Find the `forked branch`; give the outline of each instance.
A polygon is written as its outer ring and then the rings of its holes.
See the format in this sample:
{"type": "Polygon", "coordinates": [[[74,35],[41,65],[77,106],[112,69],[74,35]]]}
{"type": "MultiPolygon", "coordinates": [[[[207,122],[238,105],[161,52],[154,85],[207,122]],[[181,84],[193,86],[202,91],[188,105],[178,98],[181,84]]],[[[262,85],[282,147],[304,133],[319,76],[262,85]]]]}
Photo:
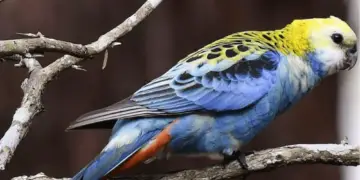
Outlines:
{"type": "Polygon", "coordinates": [[[104,51],[109,47],[114,44],[117,39],[123,36],[150,14],[163,0],[147,0],[136,12],[119,25],[105,34],[99,37],[97,41],[87,45],[74,44],[44,37],[41,33],[35,35],[31,34],[21,34],[31,38],[24,39],[0,41],[0,58],[4,58],[8,57],[11,59],[20,55],[22,61],[16,66],[24,66],[28,68],[30,73],[29,78],[25,79],[21,86],[23,90],[24,94],[20,107],[16,111],[13,117],[12,124],[0,141],[0,170],[4,170],[7,163],[11,160],[16,148],[29,130],[33,117],[44,110],[41,101],[41,96],[46,86],[54,77],[62,71],[68,68],[73,67],[80,68],[76,64],[84,60],[104,51]],[[44,52],[59,52],[67,54],[45,67],[41,67],[40,63],[30,55],[34,53],[42,53],[44,52]]]}

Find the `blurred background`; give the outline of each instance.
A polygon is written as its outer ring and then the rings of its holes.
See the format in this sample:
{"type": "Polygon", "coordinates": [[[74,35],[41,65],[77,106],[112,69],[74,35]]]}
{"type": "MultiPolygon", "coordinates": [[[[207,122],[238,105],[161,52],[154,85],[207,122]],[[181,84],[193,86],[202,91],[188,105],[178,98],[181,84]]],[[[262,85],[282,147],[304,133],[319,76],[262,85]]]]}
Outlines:
{"type": "MultiPolygon", "coordinates": [[[[43,96],[43,102],[46,108],[45,112],[36,117],[26,138],[22,141],[6,171],[0,173],[0,179],[9,179],[14,176],[35,174],[41,172],[54,177],[70,177],[84,166],[100,151],[107,141],[109,134],[108,130],[84,130],[68,132],[64,131],[70,122],[85,112],[109,105],[128,96],[146,83],[163,73],[181,58],[204,45],[231,33],[246,30],[263,30],[280,28],[289,23],[294,19],[303,18],[337,16],[343,19],[348,19],[349,0],[304,0],[300,1],[278,0],[251,0],[246,1],[234,0],[166,0],[149,17],[120,40],[122,45],[110,50],[108,65],[105,70],[101,70],[103,54],[81,64],[88,72],[70,69],[60,74],[57,79],[49,84],[43,96]]],[[[40,32],[49,37],[62,40],[86,44],[96,40],[99,36],[120,23],[142,5],[144,0],[8,0],[0,4],[0,39],[17,39],[16,32],[40,32]]],[[[337,112],[337,105],[347,106],[338,90],[343,77],[333,76],[328,78],[308,96],[276,120],[249,144],[246,148],[255,150],[299,143],[338,143],[347,134],[346,127],[338,123],[344,116],[337,112]]],[[[12,62],[0,63],[0,136],[4,134],[10,124],[14,112],[21,102],[22,94],[20,84],[27,75],[26,69],[15,69],[12,62]]],[[[300,165],[277,169],[271,172],[262,173],[251,176],[249,180],[305,180],[316,180],[320,179],[335,180],[344,180],[339,167],[323,165],[300,165]]],[[[181,160],[165,162],[166,164],[156,163],[150,167],[139,167],[139,171],[146,172],[172,170],[173,167],[191,167],[205,165],[207,161],[181,160]]],[[[43,65],[49,64],[61,55],[55,54],[46,54],[46,58],[40,59],[43,65]]]]}

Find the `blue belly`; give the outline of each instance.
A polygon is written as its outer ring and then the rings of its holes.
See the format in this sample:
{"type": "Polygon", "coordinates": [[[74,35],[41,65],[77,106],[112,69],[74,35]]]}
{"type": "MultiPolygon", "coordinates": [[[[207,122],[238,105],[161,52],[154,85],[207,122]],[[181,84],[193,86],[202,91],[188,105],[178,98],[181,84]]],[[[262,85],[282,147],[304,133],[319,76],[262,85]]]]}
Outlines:
{"type": "Polygon", "coordinates": [[[173,126],[170,132],[172,139],[169,145],[170,150],[175,153],[217,153],[227,151],[239,150],[242,145],[247,143],[275,118],[279,106],[275,103],[279,101],[274,95],[273,97],[266,97],[251,107],[238,111],[228,112],[213,114],[194,114],[181,117],[173,126]]]}

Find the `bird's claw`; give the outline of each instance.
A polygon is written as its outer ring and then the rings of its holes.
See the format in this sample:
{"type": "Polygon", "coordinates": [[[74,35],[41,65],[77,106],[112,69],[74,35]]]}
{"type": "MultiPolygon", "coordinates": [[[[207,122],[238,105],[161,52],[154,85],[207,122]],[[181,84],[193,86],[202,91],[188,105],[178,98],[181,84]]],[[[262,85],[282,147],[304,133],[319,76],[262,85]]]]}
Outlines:
{"type": "Polygon", "coordinates": [[[229,164],[231,162],[235,160],[238,162],[242,169],[248,170],[248,164],[246,162],[246,156],[255,153],[253,152],[246,152],[236,151],[232,153],[232,155],[223,154],[224,158],[223,162],[222,163],[223,168],[229,164]]]}
{"type": "Polygon", "coordinates": [[[241,153],[241,152],[237,155],[237,159],[236,159],[240,165],[242,169],[248,170],[248,166],[246,162],[246,158],[245,153],[241,153]]]}

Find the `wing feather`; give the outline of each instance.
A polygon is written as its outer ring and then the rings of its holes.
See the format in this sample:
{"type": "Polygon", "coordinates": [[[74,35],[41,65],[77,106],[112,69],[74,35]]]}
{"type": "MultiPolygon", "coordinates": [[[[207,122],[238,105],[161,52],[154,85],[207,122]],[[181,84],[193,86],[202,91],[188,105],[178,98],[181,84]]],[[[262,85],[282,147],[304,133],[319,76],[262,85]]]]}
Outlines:
{"type": "Polygon", "coordinates": [[[68,129],[74,129],[82,127],[90,128],[94,124],[98,124],[119,119],[128,119],[141,117],[158,116],[169,116],[189,113],[193,113],[199,111],[219,111],[240,110],[254,103],[263,97],[275,82],[277,66],[281,58],[280,54],[270,49],[253,51],[250,46],[242,49],[247,49],[247,51],[240,51],[238,47],[242,44],[240,40],[238,43],[228,42],[219,42],[193,53],[184,59],[163,75],[147,84],[141,88],[130,97],[122,101],[105,108],[85,114],[77,119],[68,129]]]}

